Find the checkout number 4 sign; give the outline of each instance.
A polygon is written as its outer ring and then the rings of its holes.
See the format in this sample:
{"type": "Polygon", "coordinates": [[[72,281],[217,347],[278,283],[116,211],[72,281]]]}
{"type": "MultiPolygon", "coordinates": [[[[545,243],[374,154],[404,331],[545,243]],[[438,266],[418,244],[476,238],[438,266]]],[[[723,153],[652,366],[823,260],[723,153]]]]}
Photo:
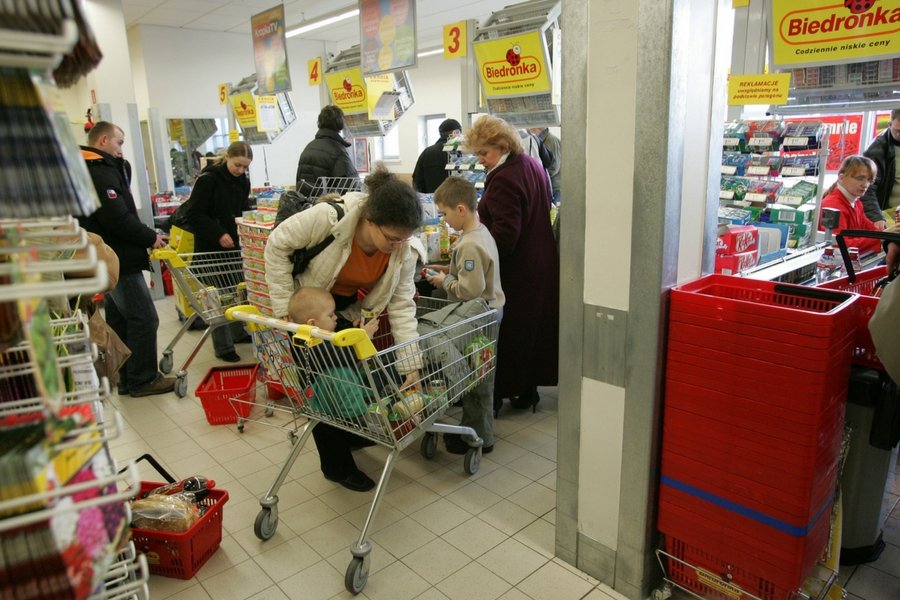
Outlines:
{"type": "Polygon", "coordinates": [[[308,61],[308,86],[318,86],[321,82],[321,57],[317,57],[308,61]]]}
{"type": "Polygon", "coordinates": [[[458,22],[443,26],[444,42],[444,59],[465,57],[467,54],[467,24],[465,20],[458,22]]]}

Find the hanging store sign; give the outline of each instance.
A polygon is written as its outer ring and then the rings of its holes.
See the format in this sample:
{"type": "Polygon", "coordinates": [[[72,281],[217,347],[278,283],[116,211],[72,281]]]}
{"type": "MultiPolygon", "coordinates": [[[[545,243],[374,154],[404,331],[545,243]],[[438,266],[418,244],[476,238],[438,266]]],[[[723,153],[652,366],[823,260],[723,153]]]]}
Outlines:
{"type": "Polygon", "coordinates": [[[771,0],[772,62],[775,67],[796,67],[859,61],[900,56],[900,0],[776,0],[771,0]]]}
{"type": "Polygon", "coordinates": [[[416,0],[359,0],[360,20],[360,48],[363,72],[367,76],[417,66],[416,16],[416,0]]]}
{"type": "Polygon", "coordinates": [[[230,96],[229,99],[237,121],[243,127],[255,127],[257,124],[257,114],[255,98],[250,92],[241,92],[230,96]]]}
{"type": "Polygon", "coordinates": [[[544,45],[539,30],[477,43],[474,47],[484,94],[488,98],[531,95],[550,92],[551,88],[544,45]]]}
{"type": "Polygon", "coordinates": [[[351,69],[330,73],[326,73],[325,78],[326,84],[333,103],[340,108],[347,114],[354,114],[368,111],[366,87],[360,66],[351,69]]]}
{"type": "Polygon", "coordinates": [[[308,61],[308,66],[307,70],[308,74],[308,86],[317,86],[321,84],[321,74],[322,68],[321,57],[317,57],[308,61]]]}
{"type": "Polygon", "coordinates": [[[443,49],[443,55],[445,59],[461,58],[467,56],[468,37],[466,20],[443,26],[443,36],[444,40],[443,49]]]}
{"type": "Polygon", "coordinates": [[[258,131],[275,131],[279,130],[277,116],[277,97],[272,95],[257,96],[257,127],[258,131]]]}
{"type": "Polygon", "coordinates": [[[252,16],[251,21],[251,30],[253,42],[258,94],[270,94],[291,90],[291,83],[286,50],[284,6],[279,5],[270,9],[252,16]]]}
{"type": "Polygon", "coordinates": [[[734,75],[729,76],[728,89],[728,105],[779,105],[787,103],[790,79],[790,73],[778,74],[734,75]]]}
{"type": "Polygon", "coordinates": [[[383,74],[364,78],[367,98],[367,109],[369,119],[373,119],[394,120],[394,112],[393,108],[398,96],[394,91],[393,76],[389,74],[383,74]]]}

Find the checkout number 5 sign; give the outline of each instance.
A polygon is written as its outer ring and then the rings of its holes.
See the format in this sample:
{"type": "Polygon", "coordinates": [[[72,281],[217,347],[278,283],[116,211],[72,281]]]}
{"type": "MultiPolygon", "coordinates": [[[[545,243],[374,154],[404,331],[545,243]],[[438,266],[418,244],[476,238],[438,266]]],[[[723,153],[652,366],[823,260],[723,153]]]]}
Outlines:
{"type": "Polygon", "coordinates": [[[445,59],[465,57],[467,54],[467,21],[461,21],[443,26],[443,35],[444,39],[443,54],[445,59]]]}

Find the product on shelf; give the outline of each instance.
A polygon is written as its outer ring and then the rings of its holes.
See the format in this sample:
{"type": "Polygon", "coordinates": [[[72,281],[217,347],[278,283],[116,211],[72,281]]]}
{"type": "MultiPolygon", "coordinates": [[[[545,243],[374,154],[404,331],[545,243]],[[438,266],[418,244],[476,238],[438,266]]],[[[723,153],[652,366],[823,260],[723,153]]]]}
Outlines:
{"type": "Polygon", "coordinates": [[[744,225],[749,224],[752,214],[750,210],[727,207],[720,207],[718,211],[718,219],[721,221],[725,221],[733,224],[744,225]]]}
{"type": "Polygon", "coordinates": [[[733,225],[723,224],[719,226],[716,247],[716,254],[736,254],[756,250],[759,236],[757,227],[750,225],[739,226],[733,225]]]}

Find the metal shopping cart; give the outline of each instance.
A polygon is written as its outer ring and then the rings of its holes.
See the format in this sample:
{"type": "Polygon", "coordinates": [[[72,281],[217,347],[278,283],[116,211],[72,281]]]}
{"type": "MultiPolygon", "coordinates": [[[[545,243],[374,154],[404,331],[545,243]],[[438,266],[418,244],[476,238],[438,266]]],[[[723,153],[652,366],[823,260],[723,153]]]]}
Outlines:
{"type": "MultiPolygon", "coordinates": [[[[262,364],[270,376],[281,383],[289,399],[289,407],[275,407],[275,420],[259,421],[287,429],[293,446],[273,484],[260,500],[261,510],[255,521],[254,532],[262,541],[273,537],[278,524],[278,491],[317,423],[325,423],[366,438],[390,450],[359,537],[351,547],[352,558],[345,575],[345,586],[350,593],[359,593],[367,583],[371,545],[366,537],[395,463],[401,452],[421,437],[420,453],[430,460],[437,451],[437,433],[461,433],[471,446],[464,458],[465,473],[476,474],[480,464],[482,441],[472,428],[437,423],[450,405],[494,375],[497,328],[496,311],[490,310],[429,333],[407,343],[385,345],[386,335],[371,341],[362,329],[349,329],[334,333],[266,317],[249,305],[226,310],[227,317],[248,323],[262,364]],[[414,360],[421,361],[419,390],[402,390],[399,373],[414,360]]],[[[445,305],[446,301],[426,298],[418,300],[418,311],[423,314],[445,305]]],[[[235,398],[233,405],[247,401],[235,398]]]]}
{"type": "Polygon", "coordinates": [[[163,352],[159,364],[160,371],[167,374],[173,369],[173,348],[198,317],[203,319],[208,326],[176,374],[175,392],[178,397],[184,397],[187,393],[187,369],[206,340],[215,329],[231,325],[225,315],[225,310],[246,301],[246,287],[243,276],[242,256],[239,250],[218,252],[181,254],[170,248],[152,251],[151,258],[165,262],[170,270],[175,284],[194,312],[187,318],[178,332],[163,352]]]}

